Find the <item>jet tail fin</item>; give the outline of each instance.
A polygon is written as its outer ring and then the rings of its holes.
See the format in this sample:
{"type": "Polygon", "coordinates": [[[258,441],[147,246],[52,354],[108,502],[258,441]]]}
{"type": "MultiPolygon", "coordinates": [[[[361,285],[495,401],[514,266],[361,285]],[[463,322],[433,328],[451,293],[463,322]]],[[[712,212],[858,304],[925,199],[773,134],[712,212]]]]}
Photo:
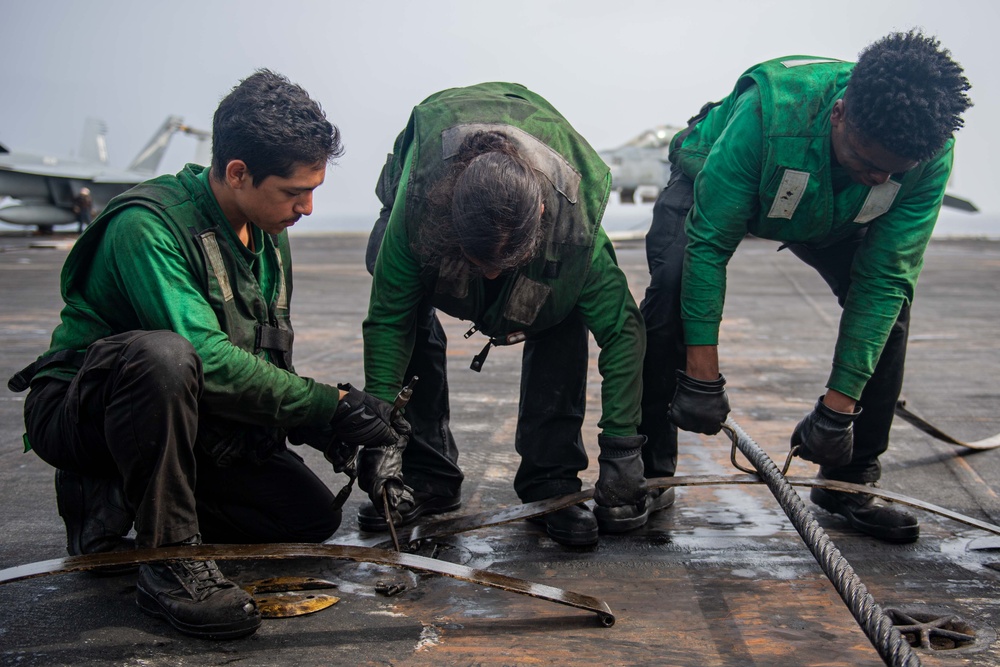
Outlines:
{"type": "Polygon", "coordinates": [[[108,165],[108,153],[106,137],[107,127],[104,121],[96,118],[86,118],[79,151],[79,156],[83,161],[108,165]]]}
{"type": "Polygon", "coordinates": [[[153,173],[157,170],[173,134],[182,127],[183,119],[178,116],[169,116],[143,149],[139,153],[128,167],[129,170],[135,170],[153,173]]]}
{"type": "Polygon", "coordinates": [[[198,136],[194,161],[197,164],[207,167],[211,165],[212,155],[212,147],[211,136],[210,134],[206,137],[199,137],[198,136]]]}
{"type": "Polygon", "coordinates": [[[949,207],[968,212],[977,212],[980,210],[971,201],[955,196],[949,194],[945,194],[942,204],[945,207],[949,207]]]}

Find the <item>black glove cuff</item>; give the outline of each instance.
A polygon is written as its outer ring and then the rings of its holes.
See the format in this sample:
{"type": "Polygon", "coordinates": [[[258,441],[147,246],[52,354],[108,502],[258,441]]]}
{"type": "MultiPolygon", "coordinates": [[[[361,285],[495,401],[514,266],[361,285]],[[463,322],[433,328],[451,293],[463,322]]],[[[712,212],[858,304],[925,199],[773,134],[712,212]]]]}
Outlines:
{"type": "Polygon", "coordinates": [[[358,407],[363,406],[363,397],[358,394],[362,394],[349,383],[337,384],[337,388],[348,393],[339,400],[333,416],[330,423],[334,423],[345,414],[358,407]]]}
{"type": "Polygon", "coordinates": [[[821,396],[817,402],[815,409],[818,414],[837,425],[844,426],[851,424],[855,421],[862,411],[861,407],[856,406],[855,412],[851,413],[844,413],[834,410],[824,404],[821,396]]]}
{"type": "Polygon", "coordinates": [[[629,436],[606,436],[599,433],[598,440],[600,451],[599,458],[610,459],[624,458],[634,456],[641,451],[642,446],[646,443],[647,438],[643,435],[629,436]]]}
{"type": "Polygon", "coordinates": [[[724,389],[726,382],[725,377],[720,373],[717,380],[709,381],[694,378],[688,375],[684,371],[678,370],[676,372],[678,383],[686,388],[706,393],[718,393],[724,389]]]}

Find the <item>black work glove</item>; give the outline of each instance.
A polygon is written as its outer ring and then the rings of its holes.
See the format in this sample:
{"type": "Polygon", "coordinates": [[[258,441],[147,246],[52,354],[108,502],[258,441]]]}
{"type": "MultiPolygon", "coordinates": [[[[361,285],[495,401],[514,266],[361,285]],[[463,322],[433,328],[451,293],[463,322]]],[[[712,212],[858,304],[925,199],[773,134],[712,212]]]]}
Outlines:
{"type": "Polygon", "coordinates": [[[647,490],[643,464],[641,456],[641,450],[646,441],[646,437],[641,435],[616,437],[600,434],[597,439],[600,447],[599,464],[599,477],[595,487],[594,499],[597,504],[606,507],[636,505],[646,500],[647,490]]]}
{"type": "Polygon", "coordinates": [[[402,416],[398,415],[392,420],[392,428],[398,436],[393,443],[362,448],[358,455],[358,483],[360,488],[367,493],[378,513],[384,514],[383,489],[385,490],[391,514],[390,520],[395,524],[400,523],[400,516],[395,510],[404,499],[413,502],[410,488],[404,485],[402,467],[402,454],[408,442],[411,432],[410,426],[402,416]]]}
{"type": "Polygon", "coordinates": [[[853,450],[853,423],[861,412],[860,406],[854,413],[843,413],[835,411],[825,405],[820,397],[812,411],[798,423],[791,437],[791,447],[799,447],[797,455],[804,459],[829,467],[841,467],[851,462],[853,450]]]}
{"type": "Polygon", "coordinates": [[[333,466],[335,473],[345,473],[352,478],[356,477],[356,454],[359,447],[348,445],[338,438],[332,426],[328,423],[320,425],[301,425],[288,430],[288,439],[294,445],[308,445],[323,452],[324,456],[333,466]]]}
{"type": "Polygon", "coordinates": [[[730,407],[725,388],[726,379],[721,373],[717,380],[711,381],[698,380],[689,376],[683,371],[677,370],[677,383],[675,393],[669,408],[668,416],[673,424],[682,430],[710,435],[718,434],[730,411],[730,407]]]}
{"type": "Polygon", "coordinates": [[[350,383],[337,386],[348,393],[340,401],[330,422],[337,438],[350,447],[375,447],[394,444],[399,436],[393,429],[391,422],[392,405],[353,387],[350,383]]]}

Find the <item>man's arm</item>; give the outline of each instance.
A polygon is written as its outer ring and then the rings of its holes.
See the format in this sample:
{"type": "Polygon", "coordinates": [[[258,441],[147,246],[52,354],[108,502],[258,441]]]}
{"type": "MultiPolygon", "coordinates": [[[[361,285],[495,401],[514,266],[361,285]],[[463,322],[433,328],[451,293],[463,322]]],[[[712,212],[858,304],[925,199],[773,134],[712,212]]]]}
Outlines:
{"type": "Polygon", "coordinates": [[[403,384],[403,377],[414,347],[416,311],[424,292],[419,279],[421,267],[410,251],[405,219],[406,184],[409,178],[411,163],[410,153],[405,160],[398,190],[375,265],[368,315],[363,324],[365,381],[365,391],[385,401],[392,401],[403,384]]]}
{"type": "MultiPolygon", "coordinates": [[[[600,228],[588,277],[578,299],[577,307],[600,348],[598,365],[602,378],[602,416],[598,425],[607,436],[636,436],[641,411],[642,367],[645,350],[645,331],[639,311],[629,290],[626,277],[616,263],[612,246],[604,230],[600,228]]],[[[587,372],[582,370],[569,372],[587,372]]]]}
{"type": "Polygon", "coordinates": [[[912,302],[925,251],[933,230],[951,171],[953,152],[950,142],[944,151],[923,167],[921,179],[900,203],[871,223],[852,264],[851,283],[841,317],[832,370],[827,385],[829,389],[850,399],[857,400],[872,374],[886,340],[903,304],[912,302]]]}
{"type": "Polygon", "coordinates": [[[715,143],[694,183],[694,201],[685,225],[688,242],[686,248],[682,282],[681,305],[686,344],[688,348],[688,372],[699,379],[714,380],[719,373],[717,347],[726,289],[726,266],[748,229],[748,222],[758,211],[758,194],[761,176],[762,128],[759,91],[753,86],[738,98],[726,127],[715,143]]]}

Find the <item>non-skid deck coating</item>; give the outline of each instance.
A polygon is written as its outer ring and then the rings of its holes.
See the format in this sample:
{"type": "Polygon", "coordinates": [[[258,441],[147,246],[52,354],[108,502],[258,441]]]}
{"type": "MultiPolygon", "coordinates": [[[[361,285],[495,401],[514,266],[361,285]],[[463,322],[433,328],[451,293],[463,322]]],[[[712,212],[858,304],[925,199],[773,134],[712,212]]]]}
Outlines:
{"type": "MultiPolygon", "coordinates": [[[[614,628],[601,627],[590,613],[445,578],[333,560],[243,561],[222,564],[227,574],[240,583],[277,575],[319,576],[336,582],[341,602],[312,616],[266,621],[255,637],[220,643],[189,639],[136,610],[133,577],[98,578],[76,573],[0,586],[0,665],[390,665],[486,665],[869,666],[882,662],[768,491],[761,486],[679,488],[677,504],[634,533],[606,538],[593,550],[569,550],[549,540],[540,529],[522,521],[425,544],[418,553],[603,598],[618,617],[614,628]],[[376,582],[405,584],[407,590],[390,598],[375,593],[376,582]]],[[[813,271],[769,241],[747,240],[732,261],[720,352],[736,421],[774,458],[783,460],[790,431],[823,390],[840,312],[833,297],[813,271]]],[[[995,337],[1000,316],[1000,242],[934,241],[916,294],[904,396],[912,409],[959,439],[978,440],[1000,431],[1000,350],[995,337]]],[[[882,606],[955,617],[978,637],[969,649],[918,652],[924,665],[997,665],[1000,659],[994,628],[1000,625],[1000,538],[923,513],[921,539],[913,545],[885,545],[858,535],[818,508],[817,518],[882,606]]],[[[321,381],[362,383],[361,334],[370,280],[363,267],[364,236],[293,236],[296,369],[321,381]]],[[[480,375],[467,369],[483,340],[461,338],[469,324],[444,317],[450,340],[452,416],[465,476],[463,513],[517,504],[511,483],[519,460],[513,448],[521,349],[494,349],[480,375]]],[[[21,447],[23,396],[0,390],[0,568],[64,556],[64,531],[55,507],[52,469],[21,447]]],[[[883,487],[999,524],[1000,452],[963,453],[897,420],[884,464],[883,487]]],[[[57,277],[71,237],[53,247],[31,248],[32,237],[0,236],[0,376],[6,378],[45,349],[60,308],[57,277]]],[[[728,439],[684,434],[678,474],[739,474],[729,463],[728,439]]],[[[593,346],[585,437],[593,466],[581,475],[588,487],[595,481],[599,378],[593,346]]],[[[618,256],[638,300],[647,281],[642,244],[619,246],[618,256]]],[[[358,533],[354,516],[365,496],[355,490],[335,543],[370,545],[385,539],[358,533]]],[[[305,448],[299,451],[334,490],[344,483],[318,454],[305,448]]],[[[811,477],[816,468],[797,459],[789,474],[811,477]]]]}

